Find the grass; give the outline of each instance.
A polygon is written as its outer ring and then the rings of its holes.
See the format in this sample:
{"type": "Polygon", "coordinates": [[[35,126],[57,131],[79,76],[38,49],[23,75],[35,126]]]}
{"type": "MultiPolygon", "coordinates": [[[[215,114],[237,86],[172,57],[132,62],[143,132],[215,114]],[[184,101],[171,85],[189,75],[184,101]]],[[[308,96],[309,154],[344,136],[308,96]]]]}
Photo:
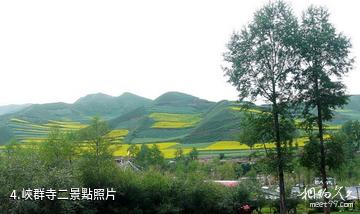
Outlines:
{"type": "Polygon", "coordinates": [[[205,148],[214,143],[212,142],[209,142],[205,143],[191,143],[177,144],[174,146],[172,147],[175,148],[192,148],[194,147],[198,149],[203,148],[205,148]]]}
{"type": "Polygon", "coordinates": [[[245,108],[237,106],[231,106],[230,109],[236,111],[243,111],[255,113],[263,113],[263,111],[257,109],[251,108],[245,108]]]}
{"type": "Polygon", "coordinates": [[[27,139],[23,139],[22,142],[25,143],[40,143],[46,141],[46,138],[25,138],[27,139]]]}
{"type": "Polygon", "coordinates": [[[199,114],[182,114],[162,113],[153,113],[148,116],[156,122],[152,125],[152,128],[156,128],[160,129],[164,128],[169,129],[186,128],[193,127],[198,123],[199,123],[201,119],[201,115],[199,114]]]}
{"type": "Polygon", "coordinates": [[[325,129],[328,130],[337,130],[341,129],[342,126],[340,125],[326,124],[325,125],[325,129]]]}
{"type": "Polygon", "coordinates": [[[225,156],[225,158],[234,157],[234,158],[243,157],[248,157],[251,153],[251,151],[247,150],[229,150],[223,151],[217,150],[219,151],[199,151],[199,156],[202,157],[208,157],[210,156],[219,157],[220,154],[224,154],[225,156]]]}

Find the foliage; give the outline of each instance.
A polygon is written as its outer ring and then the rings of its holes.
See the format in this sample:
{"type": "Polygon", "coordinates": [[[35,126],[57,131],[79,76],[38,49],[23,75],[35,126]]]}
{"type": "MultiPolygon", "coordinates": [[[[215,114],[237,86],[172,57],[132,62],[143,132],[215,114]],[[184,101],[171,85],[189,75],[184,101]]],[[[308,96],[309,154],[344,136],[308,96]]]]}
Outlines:
{"type": "Polygon", "coordinates": [[[159,148],[157,145],[158,144],[153,144],[151,148],[149,148],[146,144],[142,144],[144,145],[141,145],[140,149],[135,155],[134,159],[136,163],[144,167],[147,167],[151,165],[162,166],[164,163],[164,157],[159,148]]]}
{"type": "Polygon", "coordinates": [[[79,136],[80,140],[85,141],[92,153],[94,151],[96,156],[100,156],[104,154],[106,155],[109,151],[108,151],[110,143],[106,140],[106,136],[110,131],[108,127],[106,122],[101,120],[99,117],[94,117],[91,122],[91,124],[87,127],[81,130],[80,129],[79,136]]]}
{"type": "MultiPolygon", "coordinates": [[[[323,189],[327,189],[327,183],[326,166],[332,168],[333,163],[326,163],[327,159],[325,150],[324,139],[324,121],[332,120],[335,108],[344,106],[348,102],[348,97],[345,93],[346,88],[342,81],[342,77],[352,68],[353,60],[350,56],[350,52],[351,44],[349,38],[340,33],[337,33],[335,28],[329,21],[329,12],[324,8],[320,7],[310,6],[305,12],[302,18],[299,34],[298,47],[301,58],[301,67],[300,72],[295,73],[296,77],[295,87],[299,90],[297,101],[303,106],[302,113],[309,128],[308,129],[311,133],[311,128],[315,122],[318,128],[318,135],[320,144],[320,169],[323,185],[323,189]]],[[[329,213],[330,209],[324,206],[324,212],[329,213]]],[[[331,146],[336,146],[339,144],[330,144],[331,146]]],[[[324,198],[325,202],[329,200],[324,198]]],[[[328,153],[332,151],[328,149],[328,153]]]]}
{"type": "MultiPolygon", "coordinates": [[[[345,147],[346,137],[341,133],[334,133],[325,143],[326,166],[327,166],[329,170],[335,170],[340,168],[344,164],[345,160],[344,145],[345,147]]],[[[304,147],[300,161],[302,165],[310,169],[314,170],[318,173],[320,173],[321,167],[318,163],[320,162],[321,158],[320,148],[320,144],[318,138],[312,136],[309,142],[304,147]]]]}
{"type": "Polygon", "coordinates": [[[59,129],[55,128],[50,133],[48,137],[44,142],[39,145],[39,149],[41,154],[41,157],[46,165],[50,168],[56,166],[61,166],[65,164],[71,164],[76,155],[76,147],[78,146],[76,141],[77,137],[75,133],[71,132],[63,133],[59,129]]]}
{"type": "Polygon", "coordinates": [[[271,113],[274,123],[270,126],[275,136],[275,140],[277,149],[277,161],[281,203],[281,213],[285,213],[285,195],[283,169],[283,159],[281,151],[281,143],[279,119],[279,115],[283,115],[293,96],[293,87],[291,73],[297,70],[299,66],[299,58],[296,47],[298,26],[297,20],[289,6],[280,0],[276,2],[269,3],[255,13],[252,21],[248,26],[244,27],[240,33],[234,33],[228,45],[228,50],[224,55],[224,59],[230,64],[224,67],[225,74],[229,77],[229,82],[236,88],[239,93],[240,100],[247,98],[254,100],[260,97],[264,99],[272,105],[271,113]]]}
{"type": "Polygon", "coordinates": [[[353,152],[359,151],[360,149],[360,122],[357,120],[351,120],[344,123],[341,128],[342,132],[347,135],[348,141],[349,150],[353,152]]]}
{"type": "Polygon", "coordinates": [[[192,160],[197,160],[198,158],[199,153],[197,149],[194,147],[193,147],[191,151],[189,153],[189,158],[192,160]]]}
{"type": "Polygon", "coordinates": [[[175,156],[175,160],[180,160],[184,159],[184,152],[182,148],[180,147],[181,148],[177,148],[174,154],[175,156]]]}
{"type": "Polygon", "coordinates": [[[299,48],[302,58],[302,65],[301,72],[297,73],[296,80],[297,80],[296,87],[302,91],[299,94],[298,101],[304,105],[303,113],[310,122],[315,120],[312,110],[316,107],[321,109],[322,114],[321,117],[322,120],[330,120],[333,116],[333,110],[337,107],[341,107],[347,103],[347,96],[345,96],[345,86],[341,81],[341,77],[351,69],[353,61],[349,56],[351,44],[348,38],[342,34],[337,33],[335,28],[329,21],[329,12],[324,8],[311,6],[304,14],[299,32],[302,39],[298,41],[299,48]]]}
{"type": "MultiPolygon", "coordinates": [[[[277,139],[273,131],[273,120],[272,115],[267,112],[260,113],[255,114],[251,113],[244,114],[241,123],[241,127],[242,127],[239,138],[239,141],[251,147],[256,147],[256,144],[265,144],[265,147],[269,142],[273,142],[277,139]]],[[[297,134],[297,130],[295,126],[295,121],[289,118],[282,116],[280,119],[280,139],[283,145],[291,143],[296,135],[297,134]]]]}

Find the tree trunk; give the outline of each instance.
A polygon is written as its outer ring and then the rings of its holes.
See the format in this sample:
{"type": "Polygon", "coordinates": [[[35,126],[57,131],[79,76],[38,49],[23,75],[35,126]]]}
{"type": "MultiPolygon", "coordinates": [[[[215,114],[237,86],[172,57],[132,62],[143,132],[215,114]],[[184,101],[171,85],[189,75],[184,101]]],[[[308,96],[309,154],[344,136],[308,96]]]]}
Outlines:
{"type": "MultiPolygon", "coordinates": [[[[321,110],[322,108],[319,93],[319,88],[318,79],[317,77],[315,87],[317,103],[317,122],[319,135],[320,147],[321,162],[320,163],[320,171],[322,179],[322,187],[324,191],[327,191],[327,181],[326,168],[325,153],[324,140],[323,135],[324,135],[323,131],[323,127],[322,112],[321,110]]],[[[325,205],[324,208],[324,214],[329,214],[330,212],[330,206],[328,205],[329,199],[325,197],[324,198],[325,205]]]]}
{"type": "Polygon", "coordinates": [[[283,164],[283,160],[281,148],[280,129],[279,118],[278,107],[276,101],[275,103],[274,101],[273,106],[274,127],[276,142],[276,146],[278,166],[279,190],[280,188],[280,214],[285,214],[287,213],[286,209],[285,196],[285,188],[284,179],[283,164]]]}
{"type": "MultiPolygon", "coordinates": [[[[327,191],[327,177],[326,173],[325,150],[323,135],[324,135],[323,131],[322,114],[321,110],[321,106],[320,102],[318,102],[317,109],[318,114],[317,119],[319,135],[320,147],[321,158],[320,169],[322,180],[323,185],[322,186],[323,190],[327,191]]],[[[330,208],[328,205],[329,199],[325,197],[324,196],[324,201],[326,205],[324,208],[324,214],[329,214],[330,212],[330,208]]]]}

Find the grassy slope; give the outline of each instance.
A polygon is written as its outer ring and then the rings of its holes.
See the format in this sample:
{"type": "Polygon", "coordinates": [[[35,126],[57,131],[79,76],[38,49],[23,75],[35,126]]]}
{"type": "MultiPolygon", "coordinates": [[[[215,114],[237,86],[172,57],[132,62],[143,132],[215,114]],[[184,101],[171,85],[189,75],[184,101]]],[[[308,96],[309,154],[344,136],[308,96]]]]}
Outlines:
{"type": "Polygon", "coordinates": [[[118,125],[116,126],[126,127],[126,120],[131,121],[133,127],[126,141],[133,143],[144,143],[168,141],[178,141],[188,135],[198,124],[203,118],[204,114],[214,103],[188,95],[176,92],[169,92],[154,100],[153,104],[144,109],[138,109],[130,114],[117,119],[118,125]],[[130,119],[130,115],[133,115],[136,120],[130,119]]]}
{"type": "Polygon", "coordinates": [[[230,108],[234,103],[226,101],[221,101],[212,107],[204,116],[204,118],[196,128],[186,137],[181,141],[184,143],[193,143],[210,142],[222,140],[236,140],[236,135],[240,129],[240,121],[241,113],[235,111],[230,108]]]}

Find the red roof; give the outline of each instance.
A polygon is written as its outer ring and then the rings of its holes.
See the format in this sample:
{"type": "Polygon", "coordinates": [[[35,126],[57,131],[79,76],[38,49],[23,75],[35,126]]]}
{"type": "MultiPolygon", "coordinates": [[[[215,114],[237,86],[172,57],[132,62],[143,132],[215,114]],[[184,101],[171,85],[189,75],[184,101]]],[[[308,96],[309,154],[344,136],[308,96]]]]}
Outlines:
{"type": "Polygon", "coordinates": [[[221,184],[228,187],[233,187],[238,185],[239,183],[239,181],[235,180],[215,180],[214,182],[221,184]]]}

